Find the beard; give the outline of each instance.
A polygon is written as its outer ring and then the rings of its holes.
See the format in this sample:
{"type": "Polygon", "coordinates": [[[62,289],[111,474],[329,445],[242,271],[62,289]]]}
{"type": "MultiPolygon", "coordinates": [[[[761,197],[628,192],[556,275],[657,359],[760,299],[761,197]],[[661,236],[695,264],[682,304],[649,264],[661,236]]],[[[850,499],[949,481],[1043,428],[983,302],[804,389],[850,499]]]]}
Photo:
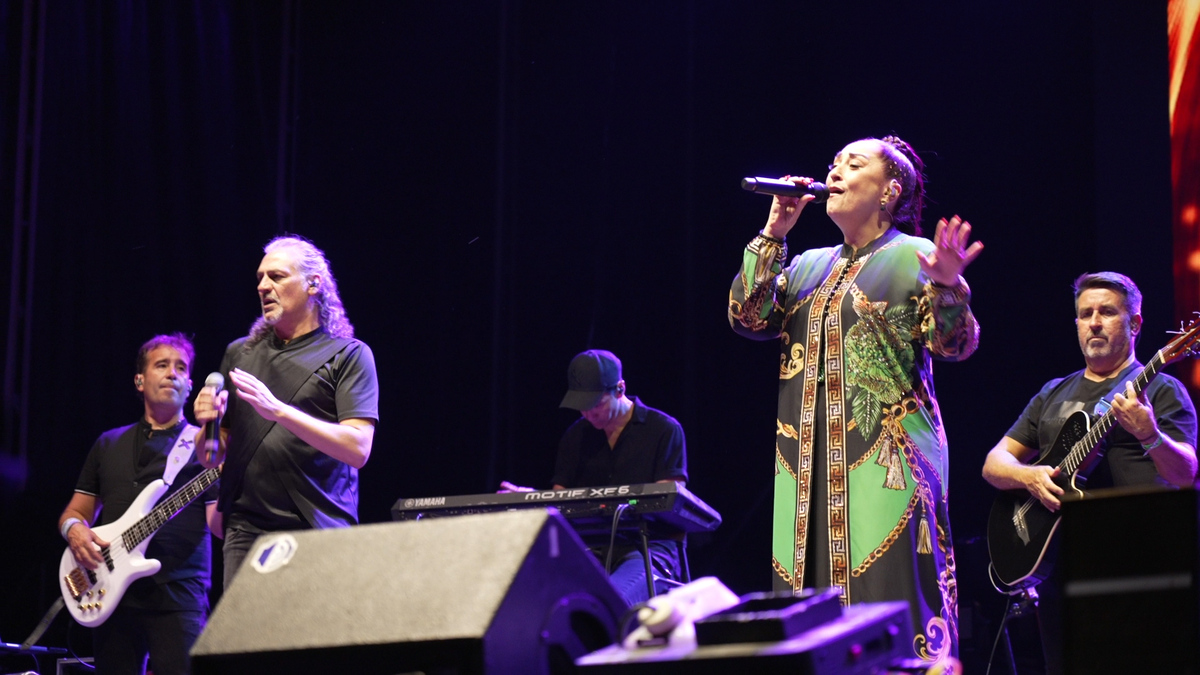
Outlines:
{"type": "Polygon", "coordinates": [[[1108,337],[1102,342],[1094,345],[1090,342],[1093,336],[1089,336],[1082,346],[1082,350],[1087,359],[1102,360],[1118,357],[1123,358],[1129,353],[1132,339],[1128,334],[1116,334],[1108,337]]]}
{"type": "Polygon", "coordinates": [[[276,301],[270,308],[264,307],[261,308],[261,314],[264,321],[269,325],[275,325],[279,321],[283,314],[281,306],[276,301]]]}

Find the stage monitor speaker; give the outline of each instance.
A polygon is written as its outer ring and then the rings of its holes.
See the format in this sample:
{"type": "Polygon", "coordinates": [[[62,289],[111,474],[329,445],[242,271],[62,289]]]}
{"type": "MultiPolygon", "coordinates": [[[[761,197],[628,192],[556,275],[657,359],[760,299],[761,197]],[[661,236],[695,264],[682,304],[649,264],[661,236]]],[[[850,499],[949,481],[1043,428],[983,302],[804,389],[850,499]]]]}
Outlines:
{"type": "Polygon", "coordinates": [[[1063,567],[1063,654],[1066,673],[1200,673],[1200,596],[1197,591],[1200,538],[1197,492],[1193,490],[1132,491],[1115,489],[1098,491],[1088,499],[1063,503],[1061,563],[1063,567]]]}
{"type": "Polygon", "coordinates": [[[625,604],[598,563],[564,519],[552,510],[525,510],[352,527],[344,529],[276,533],[260,537],[192,650],[193,670],[197,675],[276,672],[315,673],[420,673],[444,675],[475,673],[555,673],[571,671],[574,658],[614,642],[625,604]]]}

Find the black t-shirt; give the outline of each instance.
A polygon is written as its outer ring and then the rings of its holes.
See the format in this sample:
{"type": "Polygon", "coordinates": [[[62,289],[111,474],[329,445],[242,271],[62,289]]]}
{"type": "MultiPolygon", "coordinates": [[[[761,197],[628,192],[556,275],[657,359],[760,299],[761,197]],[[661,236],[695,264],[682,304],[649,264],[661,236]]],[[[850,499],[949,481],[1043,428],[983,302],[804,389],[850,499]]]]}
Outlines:
{"type": "MultiPolygon", "coordinates": [[[[584,418],[579,419],[565,432],[560,441],[552,484],[570,488],[649,483],[672,479],[687,480],[686,444],[682,426],[669,415],[645,405],[636,397],[632,397],[634,408],[631,419],[618,438],[615,447],[610,448],[605,432],[594,427],[584,418]]],[[[675,578],[679,570],[677,546],[673,540],[650,541],[651,558],[659,576],[675,578]]],[[[618,560],[627,553],[641,549],[636,542],[626,540],[614,547],[613,556],[618,560]]],[[[601,561],[607,557],[607,538],[603,541],[589,541],[592,550],[601,561]]]]}
{"type": "MultiPolygon", "coordinates": [[[[1029,447],[1044,452],[1051,448],[1067,418],[1081,409],[1094,417],[1096,404],[1102,398],[1111,399],[1110,393],[1120,384],[1120,393],[1124,394],[1124,382],[1133,379],[1143,367],[1135,362],[1116,376],[1099,383],[1086,379],[1082,370],[1071,375],[1048,382],[1029,403],[1020,417],[1005,435],[1029,447]]],[[[1171,485],[1158,474],[1152,459],[1146,455],[1137,439],[1116,422],[1105,440],[1106,455],[1088,479],[1088,488],[1153,484],[1165,486],[1171,485]]],[[[1145,391],[1160,430],[1174,440],[1196,447],[1197,421],[1194,406],[1183,384],[1169,375],[1160,374],[1146,386],[1145,391]]]]}
{"type": "Polygon", "coordinates": [[[648,483],[678,478],[687,481],[686,447],[684,433],[680,424],[669,415],[644,405],[638,398],[633,397],[634,409],[631,420],[619,436],[615,447],[610,448],[604,431],[595,428],[584,417],[578,420],[565,432],[560,441],[552,484],[567,487],[580,487],[648,483]]]}
{"type": "MultiPolygon", "coordinates": [[[[281,425],[272,423],[264,436],[255,437],[250,431],[262,423],[262,417],[248,404],[239,400],[232,388],[223,425],[231,428],[228,455],[222,483],[221,510],[227,515],[226,524],[254,531],[268,531],[351,526],[358,522],[358,470],[313,448],[281,425]]],[[[359,340],[333,340],[322,328],[285,343],[271,336],[247,348],[245,337],[229,345],[220,369],[227,375],[234,367],[245,371],[263,381],[276,397],[319,420],[335,423],[352,418],[378,420],[378,385],[373,355],[369,347],[359,340]]]]}
{"type": "MultiPolygon", "coordinates": [[[[215,484],[159,529],[147,546],[145,557],[161,561],[160,572],[133,582],[121,601],[121,606],[155,610],[178,609],[207,609],[207,591],[210,584],[211,543],[205,515],[205,504],[216,501],[218,488],[215,484]]],[[[153,430],[144,420],[135,424],[107,431],[98,438],[88,454],[76,486],[76,491],[96,497],[103,506],[96,525],[107,525],[120,519],[144,489],[152,482],[163,477],[167,458],[185,424],[181,423],[168,430],[153,430]]],[[[204,470],[189,452],[188,462],[179,472],[158,504],[204,470]]]]}

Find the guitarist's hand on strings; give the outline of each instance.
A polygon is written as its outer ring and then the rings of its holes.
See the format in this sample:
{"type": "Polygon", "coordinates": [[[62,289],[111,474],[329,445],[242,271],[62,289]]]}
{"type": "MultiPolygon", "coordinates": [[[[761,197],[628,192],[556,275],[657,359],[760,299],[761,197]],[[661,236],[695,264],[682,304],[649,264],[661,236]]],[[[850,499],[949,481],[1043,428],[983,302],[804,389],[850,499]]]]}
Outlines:
{"type": "Polygon", "coordinates": [[[1113,396],[1112,406],[1115,418],[1120,425],[1144,445],[1154,440],[1159,432],[1154,416],[1153,410],[1146,397],[1145,390],[1140,394],[1135,392],[1132,381],[1126,381],[1125,386],[1125,394],[1117,393],[1113,396]]]}
{"type": "Polygon", "coordinates": [[[97,547],[107,547],[110,543],[101,539],[83,522],[73,524],[67,534],[68,545],[74,557],[79,564],[91,570],[95,570],[104,563],[104,559],[97,547]]]}
{"type": "Polygon", "coordinates": [[[1124,394],[1114,394],[1112,408],[1116,421],[1137,440],[1146,455],[1152,460],[1159,475],[1173,485],[1186,488],[1192,486],[1196,480],[1198,465],[1196,450],[1192,445],[1174,439],[1160,428],[1145,390],[1137,394],[1131,381],[1126,383],[1124,394]]]}
{"type": "Polygon", "coordinates": [[[984,467],[983,476],[992,485],[1003,490],[1011,490],[1024,489],[1051,512],[1057,511],[1061,505],[1059,497],[1064,494],[1064,489],[1053,480],[1059,476],[1060,471],[1057,467],[1040,464],[1026,464],[1038,454],[1036,449],[1027,446],[1006,435],[988,454],[984,467]]]}
{"type": "Polygon", "coordinates": [[[1026,466],[1022,480],[1028,492],[1042,503],[1050,512],[1057,512],[1061,506],[1060,498],[1064,493],[1064,489],[1052,480],[1061,474],[1059,468],[1042,465],[1026,466]]]}

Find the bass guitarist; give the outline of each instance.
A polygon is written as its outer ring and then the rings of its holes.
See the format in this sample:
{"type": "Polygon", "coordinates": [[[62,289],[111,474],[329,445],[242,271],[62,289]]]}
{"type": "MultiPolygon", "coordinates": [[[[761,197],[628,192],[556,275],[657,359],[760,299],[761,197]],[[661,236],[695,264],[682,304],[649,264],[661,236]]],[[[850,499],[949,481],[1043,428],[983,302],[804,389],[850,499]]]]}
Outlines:
{"type": "MultiPolygon", "coordinates": [[[[134,424],[104,432],[90,450],[71,499],[59,520],[60,531],[78,563],[93,570],[106,562],[97,548],[110,545],[89,528],[117,521],[151,482],[173,472],[171,484],[179,488],[202,471],[190,446],[195,429],[189,426],[182,412],[192,388],[190,371],[194,358],[194,345],[179,333],[152,337],[138,351],[134,384],[144,404],[144,417],[134,424]]],[[[159,572],[131,583],[113,614],[93,631],[95,665],[99,674],[145,673],[148,655],[156,675],[181,674],[190,672],[188,652],[206,623],[211,572],[210,531],[221,531],[215,524],[217,495],[215,485],[160,528],[146,549],[146,555],[163,563],[159,572]]]]}
{"type": "MultiPolygon", "coordinates": [[[[1088,487],[1147,485],[1191,487],[1197,472],[1196,436],[1197,424],[1195,409],[1181,381],[1161,373],[1137,395],[1131,381],[1143,366],[1135,358],[1135,344],[1142,328],[1141,293],[1131,279],[1114,271],[1082,274],[1074,283],[1077,336],[1087,366],[1082,370],[1046,383],[997,445],[987,455],[982,476],[994,487],[1005,490],[1025,489],[1051,512],[1059,510],[1064,489],[1054,481],[1060,471],[1052,465],[1027,464],[1052,447],[1067,418],[1081,409],[1091,415],[1103,414],[1110,405],[1117,424],[1104,442],[1106,451],[1088,480],[1088,487]]],[[[1054,572],[1039,588],[1039,625],[1049,674],[1063,672],[1061,640],[1061,604],[1054,572]]]]}

